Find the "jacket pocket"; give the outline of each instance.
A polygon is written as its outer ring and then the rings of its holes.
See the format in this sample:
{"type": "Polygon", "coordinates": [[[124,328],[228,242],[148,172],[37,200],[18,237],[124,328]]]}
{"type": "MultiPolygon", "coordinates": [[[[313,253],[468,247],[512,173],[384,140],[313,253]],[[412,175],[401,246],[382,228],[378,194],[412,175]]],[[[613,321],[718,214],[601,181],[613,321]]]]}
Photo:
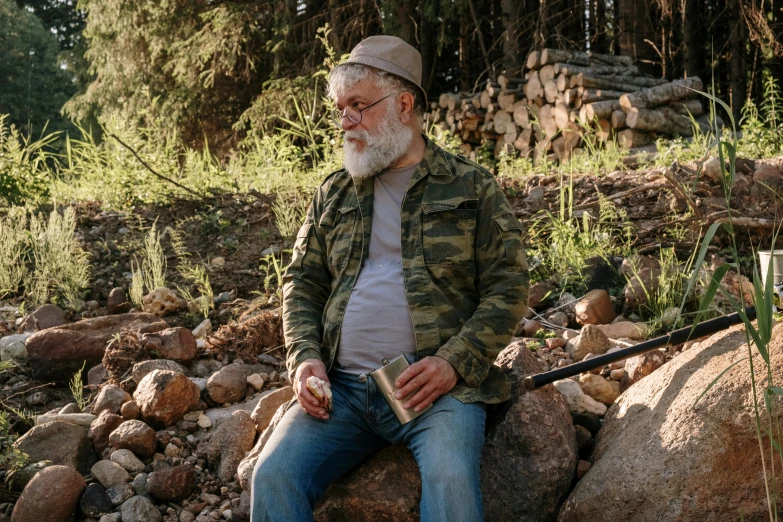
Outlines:
{"type": "Polygon", "coordinates": [[[498,227],[505,251],[506,270],[512,272],[521,272],[527,270],[527,263],[524,245],[522,240],[523,234],[523,229],[517,218],[511,212],[503,211],[493,216],[493,219],[498,227]]]}
{"type": "Polygon", "coordinates": [[[429,266],[445,265],[456,266],[472,265],[474,261],[474,251],[477,209],[470,203],[474,200],[467,200],[453,205],[436,204],[424,206],[422,220],[423,247],[425,262],[429,266]]]}
{"type": "Polygon", "coordinates": [[[358,205],[349,205],[338,208],[334,207],[325,210],[318,224],[324,229],[328,263],[333,269],[340,270],[346,267],[349,260],[357,225],[358,205]]]}

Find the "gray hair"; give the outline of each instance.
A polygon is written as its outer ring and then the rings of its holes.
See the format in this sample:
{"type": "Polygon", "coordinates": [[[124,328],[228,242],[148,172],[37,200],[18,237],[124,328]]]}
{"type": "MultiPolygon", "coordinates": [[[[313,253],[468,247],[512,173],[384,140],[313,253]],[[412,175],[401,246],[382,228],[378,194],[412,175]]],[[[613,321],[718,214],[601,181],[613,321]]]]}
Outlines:
{"type": "Polygon", "coordinates": [[[413,112],[418,116],[422,116],[425,110],[425,100],[422,92],[415,84],[398,76],[367,65],[356,63],[345,63],[336,66],[329,75],[328,90],[328,95],[333,99],[359,81],[371,80],[382,90],[398,95],[408,91],[414,98],[413,112]]]}

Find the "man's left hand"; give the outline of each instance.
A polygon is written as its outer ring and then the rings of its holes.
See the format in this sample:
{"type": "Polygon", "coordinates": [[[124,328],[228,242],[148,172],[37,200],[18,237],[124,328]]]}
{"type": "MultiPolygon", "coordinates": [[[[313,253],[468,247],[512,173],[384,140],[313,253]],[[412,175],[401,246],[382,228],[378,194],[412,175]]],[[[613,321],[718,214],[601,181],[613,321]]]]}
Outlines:
{"type": "Polygon", "coordinates": [[[421,411],[443,394],[447,393],[457,384],[458,376],[453,366],[446,360],[437,356],[429,356],[409,366],[394,383],[398,389],[394,397],[399,400],[411,394],[415,389],[420,387],[419,391],[412,397],[407,400],[402,406],[406,409],[413,408],[416,412],[421,411]]]}

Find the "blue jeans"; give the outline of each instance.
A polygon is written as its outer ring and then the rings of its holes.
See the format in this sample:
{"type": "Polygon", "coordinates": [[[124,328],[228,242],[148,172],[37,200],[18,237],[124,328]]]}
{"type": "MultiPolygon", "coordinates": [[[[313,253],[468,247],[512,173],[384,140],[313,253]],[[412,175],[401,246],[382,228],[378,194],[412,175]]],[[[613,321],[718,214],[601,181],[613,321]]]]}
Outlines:
{"type": "Polygon", "coordinates": [[[482,403],[464,404],[450,396],[440,396],[429,411],[405,425],[401,425],[371,378],[361,383],[357,376],[334,370],[330,375],[334,409],[327,421],[309,416],[297,402],[286,412],[259,456],[252,478],[251,522],[301,522],[313,520],[313,507],[329,485],[370,455],[390,444],[404,444],[411,449],[420,469],[422,481],[421,520],[425,522],[470,522],[483,520],[479,468],[484,439],[485,411],[482,403]]]}

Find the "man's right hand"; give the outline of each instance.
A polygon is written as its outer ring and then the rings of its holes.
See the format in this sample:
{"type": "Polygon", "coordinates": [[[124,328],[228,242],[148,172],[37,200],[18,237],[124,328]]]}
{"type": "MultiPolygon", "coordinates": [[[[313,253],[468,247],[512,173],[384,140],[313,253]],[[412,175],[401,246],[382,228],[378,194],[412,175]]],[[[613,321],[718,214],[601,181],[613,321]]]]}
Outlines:
{"type": "Polygon", "coordinates": [[[307,413],[317,418],[325,420],[329,418],[329,414],[318,399],[311,393],[307,387],[306,382],[311,375],[319,378],[329,383],[324,363],[319,359],[307,359],[297,367],[295,378],[293,384],[295,393],[300,404],[307,413]]]}

